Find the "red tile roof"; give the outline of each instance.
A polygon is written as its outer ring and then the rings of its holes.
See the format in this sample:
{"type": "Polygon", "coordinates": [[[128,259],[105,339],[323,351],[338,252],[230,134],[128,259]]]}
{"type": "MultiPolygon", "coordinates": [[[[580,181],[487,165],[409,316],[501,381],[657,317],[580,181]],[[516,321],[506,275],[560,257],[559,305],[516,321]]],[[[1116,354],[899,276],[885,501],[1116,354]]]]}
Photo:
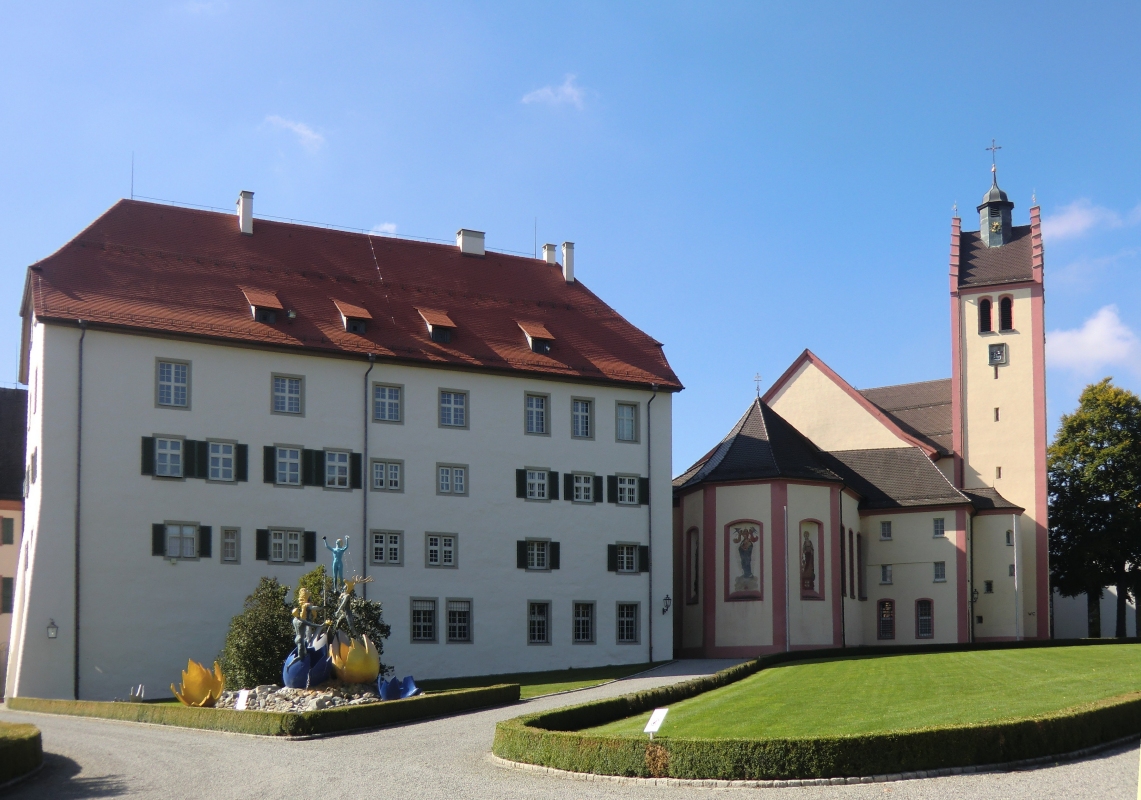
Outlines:
{"type": "Polygon", "coordinates": [[[239,287],[245,296],[249,305],[262,308],[283,309],[283,307],[273,291],[262,290],[243,286],[239,287]]]}
{"type": "Polygon", "coordinates": [[[333,298],[332,301],[338,310],[344,317],[354,319],[372,319],[371,314],[363,307],[344,301],[333,298]]]}
{"type": "Polygon", "coordinates": [[[417,311],[427,324],[436,327],[456,328],[455,324],[445,312],[431,309],[417,308],[417,311]]]}
{"type": "Polygon", "coordinates": [[[26,295],[39,319],[115,327],[122,330],[182,335],[330,353],[373,354],[382,359],[658,387],[668,391],[682,388],[657,342],[633,326],[579,282],[566,283],[559,269],[541,260],[489,252],[482,258],[461,255],[456,247],[255,219],[253,235],[241,235],[234,215],[122,199],[64,247],[30,268],[26,295]],[[273,293],[283,308],[296,312],[295,320],[279,314],[276,324],[256,323],[248,312],[252,288],[273,293]],[[370,313],[373,322],[364,336],[346,332],[331,297],[347,298],[370,313]],[[433,342],[417,311],[444,308],[457,329],[449,344],[433,342]],[[516,321],[519,317],[540,322],[557,340],[547,355],[531,351],[516,321]]]}
{"type": "Polygon", "coordinates": [[[533,339],[544,339],[553,341],[555,337],[541,323],[529,321],[516,321],[520,328],[525,334],[533,339]]]}

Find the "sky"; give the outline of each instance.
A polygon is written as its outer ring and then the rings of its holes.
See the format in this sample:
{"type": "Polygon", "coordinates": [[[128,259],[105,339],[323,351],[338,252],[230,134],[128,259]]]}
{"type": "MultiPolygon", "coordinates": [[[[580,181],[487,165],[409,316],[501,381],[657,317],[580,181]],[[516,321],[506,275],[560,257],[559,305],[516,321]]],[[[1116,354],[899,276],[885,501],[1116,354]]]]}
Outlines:
{"type": "Polygon", "coordinates": [[[755,374],[765,389],[807,347],[858,388],[950,377],[948,261],[952,207],[957,204],[967,230],[978,229],[975,207],[990,184],[990,141],[997,140],[998,181],[1014,203],[1014,224],[1026,224],[1033,195],[1043,208],[1046,254],[1047,391],[1050,435],[1089,382],[1105,377],[1141,393],[1141,75],[1136,54],[1141,5],[1052,3],[931,4],[721,3],[268,3],[214,0],[203,2],[5,4],[0,26],[0,385],[15,385],[20,301],[27,266],[52,253],[132,189],[139,196],[232,210],[239,190],[255,191],[255,216],[269,215],[449,241],[460,226],[486,231],[488,248],[531,253],[536,243],[575,241],[577,277],[637,326],[659,340],[686,389],[674,399],[674,473],[679,473],[726,434],[755,395],[755,374]]]}

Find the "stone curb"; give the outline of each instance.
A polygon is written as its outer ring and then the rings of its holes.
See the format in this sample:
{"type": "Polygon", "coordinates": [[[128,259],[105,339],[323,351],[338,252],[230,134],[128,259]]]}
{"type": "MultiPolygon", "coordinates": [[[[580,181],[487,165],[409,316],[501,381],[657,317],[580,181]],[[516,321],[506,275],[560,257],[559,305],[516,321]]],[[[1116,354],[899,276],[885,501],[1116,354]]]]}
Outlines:
{"type": "Polygon", "coordinates": [[[574,772],[533,764],[511,761],[489,753],[487,757],[495,766],[505,769],[541,773],[565,779],[633,785],[711,788],[786,788],[870,784],[953,776],[1013,771],[1055,763],[1080,759],[1128,743],[1137,741],[1138,735],[1133,735],[1063,754],[1039,757],[995,764],[914,771],[883,775],[852,777],[776,780],[730,780],[634,777],[574,772]]]}

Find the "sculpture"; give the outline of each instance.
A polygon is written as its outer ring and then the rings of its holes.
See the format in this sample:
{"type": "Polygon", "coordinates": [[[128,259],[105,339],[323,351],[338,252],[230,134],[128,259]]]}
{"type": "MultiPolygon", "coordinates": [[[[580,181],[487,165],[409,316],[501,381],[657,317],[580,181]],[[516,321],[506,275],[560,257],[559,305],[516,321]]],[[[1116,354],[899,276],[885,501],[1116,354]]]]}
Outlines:
{"type": "Polygon", "coordinates": [[[330,657],[336,676],[347,683],[370,683],[377,680],[379,673],[379,653],[365,634],[359,637],[350,637],[342,631],[338,631],[330,645],[330,657]]]}
{"type": "Polygon", "coordinates": [[[188,665],[186,670],[182,672],[181,692],[171,683],[171,690],[182,704],[194,707],[214,707],[221,695],[224,688],[224,679],[219,664],[215,661],[213,673],[199,663],[188,659],[188,665]]]}
{"type": "Polygon", "coordinates": [[[344,581],[343,572],[343,555],[348,548],[349,537],[347,535],[342,546],[342,540],[338,538],[335,546],[330,546],[326,537],[322,536],[322,540],[327,549],[332,553],[332,574],[334,591],[339,590],[344,581]]]}
{"type": "Polygon", "coordinates": [[[814,549],[810,539],[810,534],[807,530],[803,532],[802,555],[801,573],[802,585],[802,590],[807,591],[815,591],[815,583],[816,577],[814,553],[814,549]]]}
{"type": "Polygon", "coordinates": [[[300,587],[297,594],[297,605],[292,612],[292,623],[295,633],[296,656],[300,658],[305,654],[305,650],[312,647],[314,640],[328,623],[318,623],[315,619],[316,607],[309,602],[310,596],[308,590],[304,587],[300,587]]]}

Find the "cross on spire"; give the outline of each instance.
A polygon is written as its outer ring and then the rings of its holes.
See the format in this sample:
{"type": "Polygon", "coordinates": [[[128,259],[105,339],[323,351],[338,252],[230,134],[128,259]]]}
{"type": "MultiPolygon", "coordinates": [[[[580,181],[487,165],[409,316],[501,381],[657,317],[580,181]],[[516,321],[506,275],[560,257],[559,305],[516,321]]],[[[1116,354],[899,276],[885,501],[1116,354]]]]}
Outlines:
{"type": "Polygon", "coordinates": [[[762,378],[759,372],[754,375],[754,380],[756,387],[756,393],[758,400],[761,395],[760,386],[762,378]]]}
{"type": "Polygon", "coordinates": [[[992,173],[994,176],[996,181],[996,151],[1003,148],[995,144],[995,139],[992,138],[992,145],[984,150],[992,152],[992,173]]]}

